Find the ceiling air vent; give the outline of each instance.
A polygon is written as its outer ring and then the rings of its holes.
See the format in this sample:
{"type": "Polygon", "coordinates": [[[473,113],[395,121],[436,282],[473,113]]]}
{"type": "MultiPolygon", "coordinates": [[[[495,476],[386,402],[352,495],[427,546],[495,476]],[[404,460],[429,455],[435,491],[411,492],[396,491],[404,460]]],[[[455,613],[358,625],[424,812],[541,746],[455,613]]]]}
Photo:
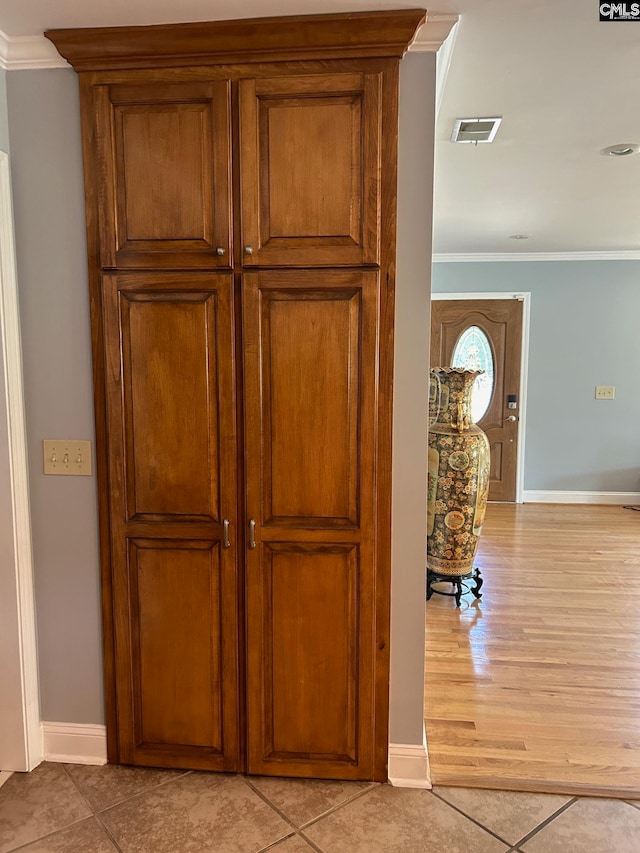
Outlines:
{"type": "Polygon", "coordinates": [[[491,117],[487,118],[468,118],[456,120],[451,137],[451,142],[458,143],[489,143],[493,141],[502,120],[502,117],[491,117]]]}

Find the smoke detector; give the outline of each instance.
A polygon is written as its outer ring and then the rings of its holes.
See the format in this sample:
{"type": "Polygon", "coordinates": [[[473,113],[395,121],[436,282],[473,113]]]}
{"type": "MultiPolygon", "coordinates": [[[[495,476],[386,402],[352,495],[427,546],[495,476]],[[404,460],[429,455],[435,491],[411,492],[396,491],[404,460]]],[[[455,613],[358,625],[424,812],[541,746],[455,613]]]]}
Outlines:
{"type": "Polygon", "coordinates": [[[503,117],[480,117],[478,118],[472,118],[456,119],[450,141],[454,143],[489,143],[493,141],[495,137],[503,117]]]}

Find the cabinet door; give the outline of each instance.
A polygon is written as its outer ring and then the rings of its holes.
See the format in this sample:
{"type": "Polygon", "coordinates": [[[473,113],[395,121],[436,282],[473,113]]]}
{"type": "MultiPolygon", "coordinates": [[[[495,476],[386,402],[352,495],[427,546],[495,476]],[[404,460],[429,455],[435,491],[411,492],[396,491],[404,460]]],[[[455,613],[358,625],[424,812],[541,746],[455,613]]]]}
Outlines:
{"type": "Polygon", "coordinates": [[[380,186],[380,74],[346,73],[338,74],[244,80],[240,83],[242,233],[244,265],[332,266],[377,264],[379,260],[380,186]]]}
{"type": "Polygon", "coordinates": [[[247,570],[248,718],[248,762],[250,773],[368,780],[373,777],[375,620],[375,436],[378,273],[357,271],[267,271],[245,274],[244,291],[246,457],[248,532],[247,570]]]}
{"type": "Polygon", "coordinates": [[[204,83],[180,83],[96,86],[96,128],[99,162],[104,179],[100,183],[100,223],[101,265],[105,268],[148,268],[165,269],[229,267],[231,262],[230,125],[230,84],[227,80],[204,83]]]}
{"type": "Polygon", "coordinates": [[[109,441],[109,488],[119,761],[151,766],[238,770],[238,677],[237,664],[238,598],[236,560],[237,520],[236,445],[233,364],[232,283],[230,274],[135,274],[104,275],[105,366],[109,441]]]}

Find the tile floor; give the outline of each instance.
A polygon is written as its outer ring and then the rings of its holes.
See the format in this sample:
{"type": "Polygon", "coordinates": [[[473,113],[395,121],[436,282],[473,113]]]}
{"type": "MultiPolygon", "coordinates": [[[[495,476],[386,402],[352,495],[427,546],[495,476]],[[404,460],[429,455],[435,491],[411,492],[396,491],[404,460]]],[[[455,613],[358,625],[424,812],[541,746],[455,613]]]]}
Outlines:
{"type": "Polygon", "coordinates": [[[29,774],[13,774],[0,789],[0,853],[18,850],[28,853],[250,853],[269,850],[278,853],[510,853],[636,853],[640,850],[640,802],[438,787],[431,792],[364,783],[306,781],[106,766],[102,767],[45,763],[29,774]]]}

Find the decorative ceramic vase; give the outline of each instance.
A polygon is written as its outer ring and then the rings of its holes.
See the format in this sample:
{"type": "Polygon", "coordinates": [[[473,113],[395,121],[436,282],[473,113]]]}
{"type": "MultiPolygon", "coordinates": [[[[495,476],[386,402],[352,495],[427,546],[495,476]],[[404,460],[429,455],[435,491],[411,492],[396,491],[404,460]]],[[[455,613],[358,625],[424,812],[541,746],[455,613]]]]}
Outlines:
{"type": "MultiPolygon", "coordinates": [[[[461,368],[435,367],[431,369],[429,402],[430,418],[428,453],[427,558],[428,580],[451,579],[457,583],[456,599],[459,605],[461,590],[461,579],[472,576],[474,560],[485,514],[489,487],[490,457],[488,438],[471,419],[471,397],[474,380],[483,371],[471,371],[461,368]]],[[[482,584],[478,569],[473,575],[476,579],[475,593],[479,598],[479,589],[482,584]]],[[[426,598],[430,598],[430,582],[426,598]]]]}

